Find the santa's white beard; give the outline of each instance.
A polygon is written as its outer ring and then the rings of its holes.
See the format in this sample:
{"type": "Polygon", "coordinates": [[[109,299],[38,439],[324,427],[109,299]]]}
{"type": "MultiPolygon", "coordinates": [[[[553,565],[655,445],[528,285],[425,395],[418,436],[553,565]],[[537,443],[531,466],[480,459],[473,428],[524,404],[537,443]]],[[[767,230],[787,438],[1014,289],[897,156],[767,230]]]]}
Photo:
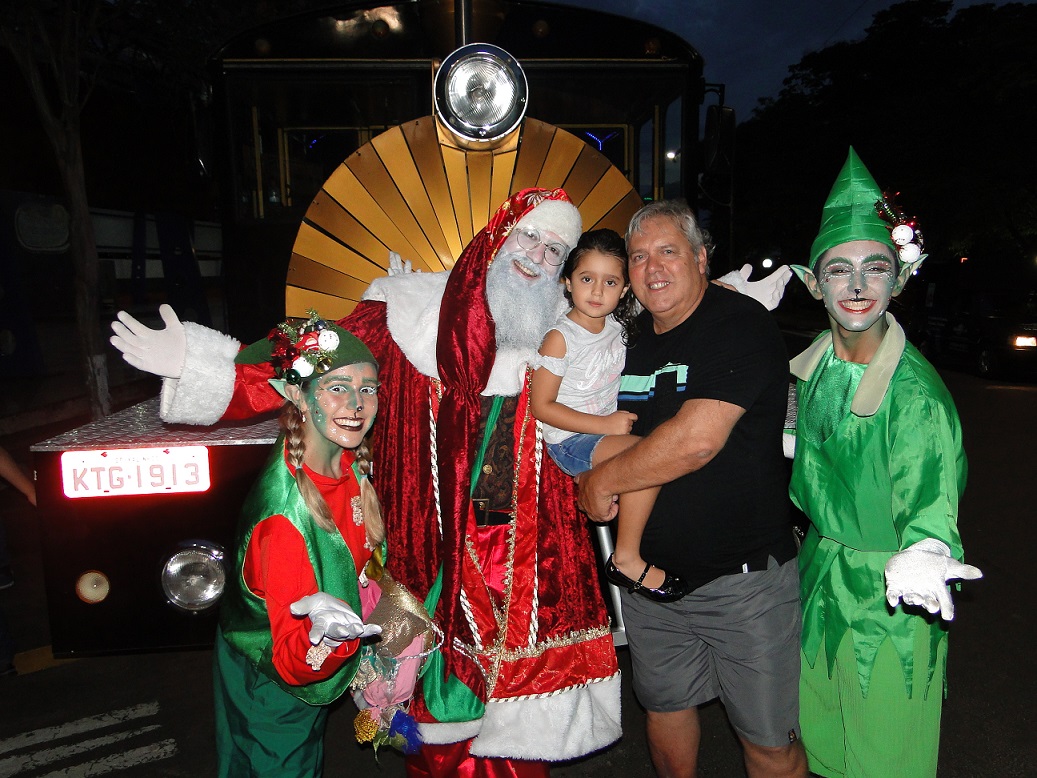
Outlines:
{"type": "Polygon", "coordinates": [[[538,348],[557,315],[562,295],[562,286],[555,277],[556,269],[549,266],[539,266],[531,262],[524,253],[497,254],[487,271],[486,292],[489,309],[495,324],[497,347],[538,348]],[[541,275],[535,279],[520,276],[512,263],[516,261],[541,275]]]}

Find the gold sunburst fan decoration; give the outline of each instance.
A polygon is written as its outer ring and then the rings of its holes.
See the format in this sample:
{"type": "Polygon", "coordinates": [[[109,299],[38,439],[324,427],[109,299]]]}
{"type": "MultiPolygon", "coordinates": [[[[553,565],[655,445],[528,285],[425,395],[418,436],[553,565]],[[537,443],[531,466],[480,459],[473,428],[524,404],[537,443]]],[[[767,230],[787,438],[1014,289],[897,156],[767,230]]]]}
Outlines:
{"type": "Polygon", "coordinates": [[[389,250],[412,262],[413,269],[429,272],[449,269],[473,236],[484,227],[493,213],[513,192],[529,187],[563,188],[580,211],[585,230],[610,227],[623,234],[631,215],[643,204],[628,180],[605,157],[572,134],[528,117],[520,128],[491,150],[462,148],[440,130],[433,115],[392,128],[376,137],[352,154],[333,172],[307,210],[293,246],[286,287],[286,316],[303,318],[312,307],[329,319],[340,319],[352,310],[371,281],[387,273],[389,250]]]}

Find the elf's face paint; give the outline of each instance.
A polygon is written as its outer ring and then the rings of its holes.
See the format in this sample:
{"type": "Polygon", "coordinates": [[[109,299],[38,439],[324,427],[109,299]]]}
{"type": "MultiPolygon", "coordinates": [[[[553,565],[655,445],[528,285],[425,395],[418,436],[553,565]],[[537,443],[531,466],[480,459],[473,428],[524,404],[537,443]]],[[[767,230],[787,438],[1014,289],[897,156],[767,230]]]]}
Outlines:
{"type": "Polygon", "coordinates": [[[833,247],[823,254],[814,267],[820,294],[831,317],[840,326],[850,332],[863,332],[871,328],[884,314],[897,285],[896,265],[892,248],[876,241],[853,241],[833,247]]]}
{"type": "Polygon", "coordinates": [[[342,448],[353,449],[358,447],[373,424],[378,408],[377,388],[378,380],[376,367],[369,363],[357,363],[332,370],[309,382],[300,399],[303,412],[316,431],[329,441],[342,448]]]}

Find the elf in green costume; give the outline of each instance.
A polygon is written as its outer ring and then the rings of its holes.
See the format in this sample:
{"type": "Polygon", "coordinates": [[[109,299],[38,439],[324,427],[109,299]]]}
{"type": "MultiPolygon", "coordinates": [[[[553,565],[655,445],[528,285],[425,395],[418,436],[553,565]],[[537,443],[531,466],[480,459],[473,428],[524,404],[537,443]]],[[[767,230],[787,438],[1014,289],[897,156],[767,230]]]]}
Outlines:
{"type": "Polygon", "coordinates": [[[966,474],[960,423],[951,397],[935,370],[907,340],[901,327],[885,309],[923,260],[921,234],[886,198],[852,149],[825,205],[820,232],[812,245],[810,267],[792,266],[815,298],[824,301],[832,328],[789,364],[797,382],[798,414],[790,496],[811,522],[800,552],[801,593],[804,611],[800,722],[811,771],[822,776],[936,776],[942,698],[944,694],[947,626],[954,613],[947,581],[981,577],[979,569],[961,563],[963,553],[956,522],[966,474]]]}
{"type": "Polygon", "coordinates": [[[369,469],[365,439],[377,414],[378,365],[365,344],[346,331],[314,316],[302,326],[283,324],[269,338],[242,351],[237,360],[244,363],[273,362],[277,378],[270,381],[287,398],[281,417],[283,436],[243,508],[235,564],[222,607],[214,655],[216,728],[220,776],[319,776],[323,768],[323,737],[329,705],[349,688],[360,662],[359,639],[382,632],[379,625],[362,623],[361,584],[368,585],[364,572],[376,549],[381,554],[385,531],[377,498],[367,479],[369,469]]]}

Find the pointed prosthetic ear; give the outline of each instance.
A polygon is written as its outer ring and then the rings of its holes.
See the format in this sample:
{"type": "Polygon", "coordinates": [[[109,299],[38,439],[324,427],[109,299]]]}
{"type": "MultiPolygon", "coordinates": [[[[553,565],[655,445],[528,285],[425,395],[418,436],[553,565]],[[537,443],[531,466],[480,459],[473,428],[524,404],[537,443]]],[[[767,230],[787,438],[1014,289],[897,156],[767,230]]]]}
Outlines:
{"type": "Polygon", "coordinates": [[[802,265],[790,264],[789,267],[792,271],[805,285],[812,296],[817,300],[821,300],[822,296],[818,282],[814,273],[808,268],[802,265]]]}
{"type": "Polygon", "coordinates": [[[900,294],[913,273],[919,269],[928,255],[923,253],[918,259],[911,263],[902,263],[900,270],[893,289],[892,296],[896,296],[900,294]]]}
{"type": "Polygon", "coordinates": [[[280,395],[286,399],[291,399],[286,390],[289,385],[285,379],[271,378],[267,381],[280,395]]]}
{"type": "Polygon", "coordinates": [[[281,381],[281,387],[276,387],[285,398],[297,406],[298,408],[303,409],[302,392],[300,386],[281,381]]]}

